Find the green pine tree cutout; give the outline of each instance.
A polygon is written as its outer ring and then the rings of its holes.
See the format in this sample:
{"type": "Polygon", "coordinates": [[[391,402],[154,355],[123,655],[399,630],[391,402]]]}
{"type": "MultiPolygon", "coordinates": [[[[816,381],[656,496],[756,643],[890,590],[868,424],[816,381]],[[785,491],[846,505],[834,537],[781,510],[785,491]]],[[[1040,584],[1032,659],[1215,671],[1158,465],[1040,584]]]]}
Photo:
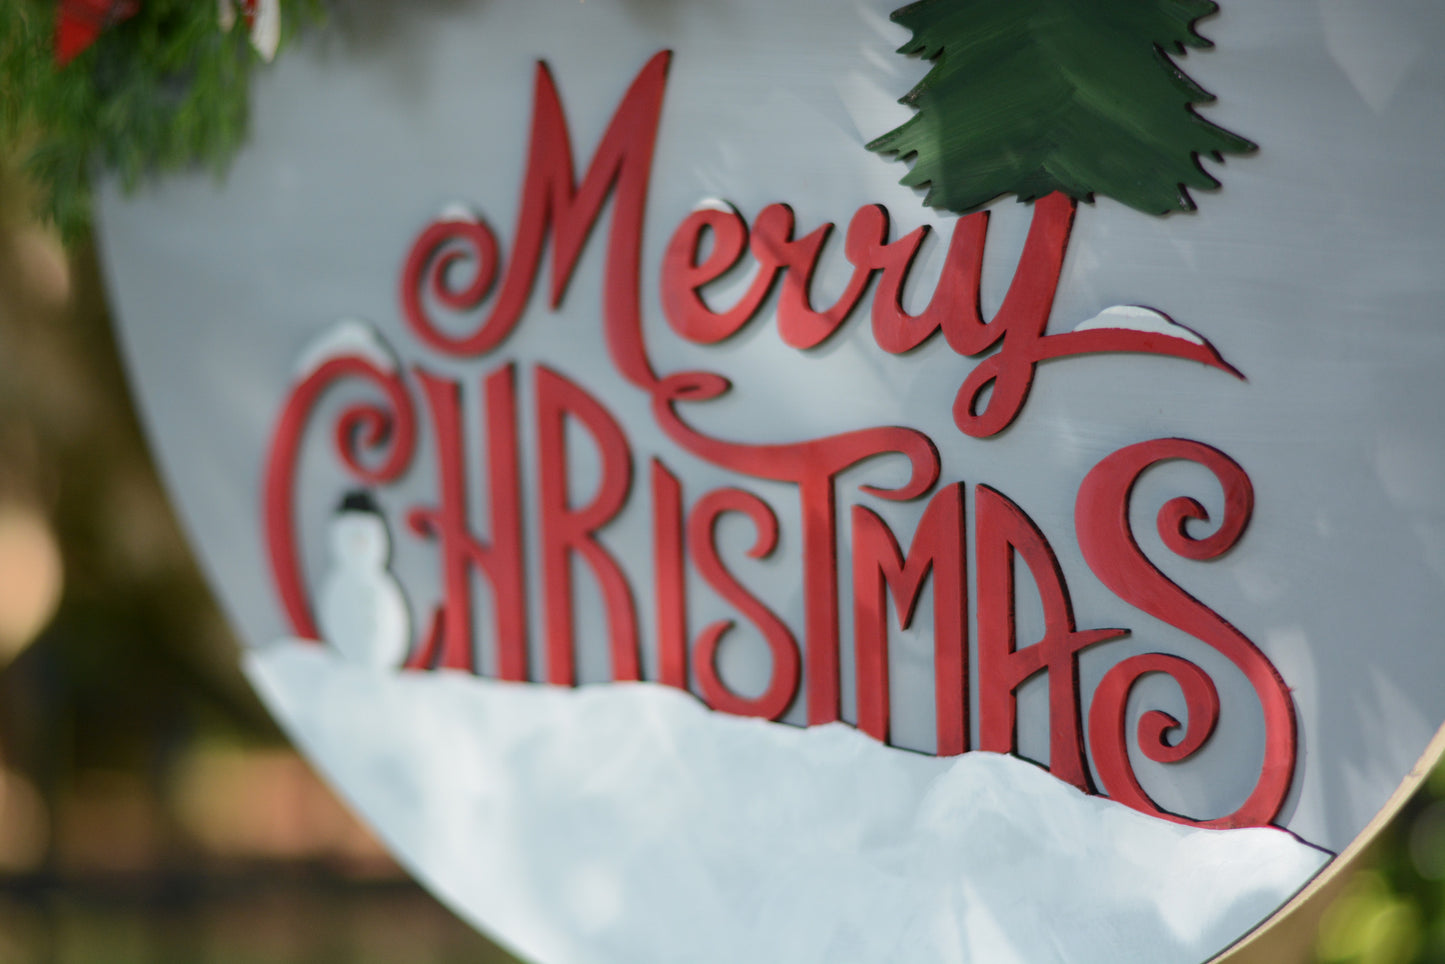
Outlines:
{"type": "Polygon", "coordinates": [[[1028,203],[1058,191],[1076,202],[1104,194],[1150,215],[1195,209],[1190,189],[1214,189],[1220,185],[1200,164],[1201,154],[1222,162],[1224,155],[1250,153],[1256,145],[1200,117],[1193,107],[1215,99],[1180,70],[1170,57],[1212,45],[1195,31],[1195,22],[1219,9],[1211,0],[919,0],[894,12],[892,19],[913,31],[913,38],[898,51],[932,60],[932,70],[900,101],[918,110],[912,119],[869,144],[868,149],[913,161],[903,185],[928,188],[924,204],[961,214],[977,211],[1009,193],[1028,203]]]}

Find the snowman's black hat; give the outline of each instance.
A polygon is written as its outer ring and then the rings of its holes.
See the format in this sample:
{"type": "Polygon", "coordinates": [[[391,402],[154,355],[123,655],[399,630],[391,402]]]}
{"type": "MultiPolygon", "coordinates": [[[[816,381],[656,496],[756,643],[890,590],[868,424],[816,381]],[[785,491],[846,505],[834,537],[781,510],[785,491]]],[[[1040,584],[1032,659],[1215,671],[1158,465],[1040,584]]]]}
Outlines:
{"type": "Polygon", "coordinates": [[[336,509],[337,514],[352,512],[363,512],[380,515],[380,509],[369,491],[362,489],[353,489],[346,493],[336,509]]]}

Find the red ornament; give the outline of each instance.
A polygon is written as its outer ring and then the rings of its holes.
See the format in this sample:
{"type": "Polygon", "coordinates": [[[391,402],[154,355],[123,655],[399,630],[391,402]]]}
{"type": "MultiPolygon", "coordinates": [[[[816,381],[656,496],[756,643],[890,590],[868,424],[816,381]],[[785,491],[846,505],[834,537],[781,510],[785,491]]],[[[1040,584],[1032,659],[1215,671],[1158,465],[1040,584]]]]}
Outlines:
{"type": "Polygon", "coordinates": [[[104,30],[135,15],[140,9],[140,0],[60,0],[56,23],[55,54],[57,65],[63,67],[92,44],[104,30]]]}

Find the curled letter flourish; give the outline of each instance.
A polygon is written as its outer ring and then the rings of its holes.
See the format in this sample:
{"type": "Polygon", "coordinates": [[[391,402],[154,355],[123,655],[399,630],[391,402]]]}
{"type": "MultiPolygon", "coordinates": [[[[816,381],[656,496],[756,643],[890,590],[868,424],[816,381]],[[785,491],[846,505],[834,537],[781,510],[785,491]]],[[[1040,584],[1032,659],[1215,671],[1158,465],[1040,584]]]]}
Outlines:
{"type": "Polygon", "coordinates": [[[415,444],[415,420],[411,401],[400,375],[394,370],[384,370],[365,358],[350,355],[331,358],[310,373],[292,390],[275,431],[266,466],[264,515],[271,568],[293,632],[305,639],[319,638],[305,590],[294,522],[296,483],[305,431],[323,395],[334,385],[352,378],[372,383],[384,401],[357,400],[346,407],[337,416],[333,438],[339,458],[353,476],[367,485],[381,485],[396,479],[408,466],[415,444]]]}
{"type": "Polygon", "coordinates": [[[1124,660],[1106,674],[1094,696],[1089,715],[1089,744],[1108,796],[1144,812],[1197,826],[1228,828],[1268,825],[1279,812],[1292,780],[1296,749],[1296,721],[1288,688],[1266,656],[1236,628],[1160,572],[1142,552],[1129,526],[1129,500],[1136,481],[1153,465],[1178,458],[1200,464],[1212,472],[1224,490],[1224,515],[1215,532],[1196,539],[1185,530],[1189,520],[1209,520],[1201,503],[1189,497],[1173,498],[1161,508],[1157,520],[1160,537],[1171,551],[1186,558],[1203,561],[1217,558],[1238,543],[1253,510],[1253,490],[1246,472],[1227,455],[1200,442],[1174,438],[1143,442],[1122,449],[1100,462],[1082,482],[1076,505],[1076,522],[1081,550],[1093,573],[1121,599],[1208,644],[1229,659],[1253,687],[1263,711],[1266,738],[1262,770],[1246,801],[1232,814],[1209,820],[1192,820],[1164,812],[1146,795],[1133,772],[1126,746],[1126,709],[1129,692],[1140,678],[1155,671],[1169,675],[1184,692],[1189,720],[1183,738],[1173,745],[1165,739],[1168,732],[1182,726],[1173,716],[1154,709],[1141,718],[1137,734],[1143,754],[1157,762],[1177,762],[1198,751],[1212,732],[1220,711],[1216,686],[1202,669],[1182,657],[1156,652],[1124,660]]]}

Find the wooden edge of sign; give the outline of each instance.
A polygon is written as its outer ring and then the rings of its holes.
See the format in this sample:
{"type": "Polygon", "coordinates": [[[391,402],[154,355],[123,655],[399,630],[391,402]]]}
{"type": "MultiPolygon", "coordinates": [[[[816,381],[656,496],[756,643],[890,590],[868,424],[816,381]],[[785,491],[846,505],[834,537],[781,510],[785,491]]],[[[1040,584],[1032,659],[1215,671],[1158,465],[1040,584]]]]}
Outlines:
{"type": "Polygon", "coordinates": [[[1389,822],[1394,819],[1445,754],[1445,726],[1441,726],[1412,768],[1381,809],[1348,846],[1295,896],[1249,934],[1212,960],[1210,964],[1301,964],[1314,960],[1312,953],[1315,936],[1324,913],[1362,863],[1362,856],[1389,822]]]}

